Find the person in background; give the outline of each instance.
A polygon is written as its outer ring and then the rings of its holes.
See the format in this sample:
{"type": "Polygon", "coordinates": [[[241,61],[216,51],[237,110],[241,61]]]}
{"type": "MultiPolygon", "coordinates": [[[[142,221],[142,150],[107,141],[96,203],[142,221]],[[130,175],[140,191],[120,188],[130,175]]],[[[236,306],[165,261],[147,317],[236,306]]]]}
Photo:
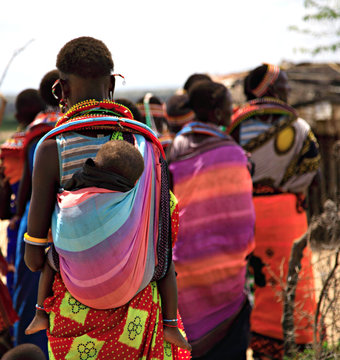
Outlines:
{"type": "MultiPolygon", "coordinates": [[[[11,196],[7,198],[8,203],[3,202],[0,206],[10,208],[9,218],[12,219],[7,228],[7,254],[6,258],[10,267],[14,268],[15,264],[15,257],[19,223],[19,219],[15,217],[18,191],[20,182],[23,172],[25,160],[26,144],[26,131],[28,126],[34,119],[39,112],[44,109],[44,103],[36,89],[26,89],[18,94],[15,101],[15,117],[19,124],[16,132],[0,146],[1,167],[3,172],[4,179],[9,183],[10,187],[11,196]]],[[[14,274],[11,270],[7,275],[7,286],[12,297],[13,295],[13,288],[14,274]]]]}
{"type": "Polygon", "coordinates": [[[193,73],[188,77],[183,86],[183,91],[188,94],[191,88],[196,82],[203,81],[212,81],[211,77],[207,74],[201,73],[193,73]]]}
{"type": "Polygon", "coordinates": [[[187,94],[174,94],[166,101],[165,106],[165,112],[168,124],[169,130],[168,142],[165,148],[166,157],[168,158],[171,147],[173,140],[176,135],[182,128],[185,124],[191,122],[195,119],[195,115],[193,111],[188,106],[188,98],[187,94]]]}
{"type": "Polygon", "coordinates": [[[144,120],[143,122],[151,128],[157,133],[161,135],[167,132],[168,130],[167,122],[165,116],[163,104],[161,100],[156,96],[152,95],[151,93],[147,93],[145,96],[137,100],[136,105],[140,112],[144,120]]]}
{"type": "MultiPolygon", "coordinates": [[[[12,334],[12,327],[14,323],[19,319],[14,309],[12,304],[12,300],[7,286],[2,282],[0,277],[0,358],[7,351],[13,347],[12,334]]],[[[8,270],[8,264],[6,260],[0,250],[0,275],[3,276],[7,274],[8,270]]]]}
{"type": "Polygon", "coordinates": [[[59,71],[59,80],[55,88],[69,109],[58,122],[55,128],[44,137],[36,151],[33,175],[32,195],[28,218],[28,228],[25,237],[25,262],[32,271],[39,271],[44,265],[47,240],[50,226],[52,230],[53,243],[60,258],[60,274],[56,273],[53,285],[53,295],[44,301],[44,308],[49,314],[50,326],[47,331],[50,356],[57,360],[88,356],[104,359],[117,358],[174,359],[190,359],[189,352],[164,342],[163,323],[168,320],[171,326],[182,327],[180,319],[166,309],[162,309],[156,281],[161,281],[167,273],[172,262],[171,235],[172,216],[166,165],[162,148],[154,132],[144,125],[134,120],[131,113],[127,108],[112,101],[115,82],[111,52],[102,41],[89,37],[80,37],[67,42],[58,54],[56,64],[59,71]],[[77,223],[77,231],[72,231],[74,223],[59,225],[58,208],[54,211],[58,193],[80,168],[88,158],[94,159],[100,147],[108,141],[119,139],[129,142],[141,152],[144,160],[144,172],[134,188],[126,193],[106,191],[106,196],[97,202],[98,189],[93,193],[90,188],[81,189],[84,196],[78,197],[78,206],[85,206],[81,223],[77,223]],[[76,266],[82,277],[73,276],[71,264],[76,266]],[[72,243],[62,234],[69,231],[73,235],[72,243]],[[118,248],[113,257],[112,250],[118,248]],[[168,317],[164,321],[161,313],[168,317]]]}
{"type": "Polygon", "coordinates": [[[5,111],[7,103],[7,100],[5,96],[0,92],[0,98],[1,102],[0,111],[0,126],[1,126],[5,111]]]}
{"type": "MultiPolygon", "coordinates": [[[[255,359],[282,359],[283,355],[282,309],[281,282],[285,283],[292,243],[307,231],[307,219],[304,205],[307,191],[319,168],[320,160],[317,141],[308,123],[297,116],[296,110],[287,104],[288,95],[290,90],[287,74],[276,65],[264,64],[251,71],[244,81],[244,93],[249,101],[238,109],[233,115],[229,132],[242,147],[249,153],[254,164],[253,187],[256,214],[255,249],[249,263],[253,269],[255,282],[254,305],[251,317],[252,340],[251,345],[255,359]]],[[[295,342],[300,345],[313,343],[313,330],[312,321],[315,308],[314,278],[311,263],[311,253],[309,249],[305,249],[295,300],[295,342]]]]}
{"type": "Polygon", "coordinates": [[[16,209],[16,213],[10,222],[10,226],[19,223],[18,235],[16,244],[15,267],[13,297],[13,304],[20,318],[18,322],[14,325],[14,331],[15,345],[26,343],[30,343],[35,344],[41,348],[47,357],[47,338],[45,332],[28,336],[24,334],[27,326],[31,321],[33,317],[31,310],[36,303],[36,293],[39,281],[39,275],[30,271],[27,267],[24,261],[24,234],[27,230],[27,220],[31,194],[33,163],[34,152],[38,142],[42,136],[52,129],[60,115],[58,102],[54,97],[52,93],[52,86],[59,76],[58,70],[51,70],[43,76],[40,82],[39,89],[39,94],[44,103],[44,107],[36,116],[26,129],[25,133],[24,150],[24,167],[17,196],[16,209]]]}
{"type": "Polygon", "coordinates": [[[246,359],[250,331],[249,326],[250,306],[244,290],[247,264],[247,258],[254,248],[254,227],[255,217],[252,199],[252,182],[248,167],[248,160],[244,151],[233,139],[219,128],[229,125],[232,110],[231,105],[231,96],[226,87],[221,84],[206,80],[196,82],[189,90],[189,105],[196,115],[195,121],[187,123],[176,135],[170,152],[169,167],[172,178],[174,193],[178,200],[180,225],[176,244],[174,250],[174,261],[177,273],[179,311],[180,311],[192,351],[193,359],[222,359],[239,360],[246,359]]]}
{"type": "Polygon", "coordinates": [[[143,117],[143,122],[156,132],[164,150],[165,150],[171,142],[171,135],[170,135],[163,102],[156,96],[152,95],[151,93],[147,93],[144,97],[137,100],[137,106],[143,117]]]}
{"type": "Polygon", "coordinates": [[[4,360],[45,360],[47,359],[45,355],[41,349],[36,345],[27,343],[28,344],[25,344],[19,345],[12,349],[6,352],[1,359],[4,360]]]}
{"type": "Polygon", "coordinates": [[[142,115],[137,106],[134,102],[126,98],[119,98],[114,101],[118,104],[120,104],[126,106],[131,112],[135,120],[141,122],[145,124],[145,119],[142,115]]]}
{"type": "Polygon", "coordinates": [[[185,125],[190,122],[194,121],[195,117],[195,113],[193,111],[188,105],[188,94],[174,94],[166,101],[165,106],[166,116],[170,132],[174,135],[178,133],[183,127],[185,125]]]}

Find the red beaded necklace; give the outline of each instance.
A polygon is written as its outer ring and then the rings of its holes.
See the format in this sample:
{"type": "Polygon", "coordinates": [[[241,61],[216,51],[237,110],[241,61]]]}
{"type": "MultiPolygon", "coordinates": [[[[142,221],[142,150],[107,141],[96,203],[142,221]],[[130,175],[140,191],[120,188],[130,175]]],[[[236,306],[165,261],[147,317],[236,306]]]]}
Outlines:
{"type": "Polygon", "coordinates": [[[56,127],[71,121],[75,120],[79,117],[94,117],[107,116],[109,112],[109,114],[114,116],[127,118],[134,120],[133,116],[130,110],[125,106],[114,102],[109,100],[105,100],[99,101],[93,99],[89,99],[78,103],[71,107],[59,120],[56,124],[56,127]]]}

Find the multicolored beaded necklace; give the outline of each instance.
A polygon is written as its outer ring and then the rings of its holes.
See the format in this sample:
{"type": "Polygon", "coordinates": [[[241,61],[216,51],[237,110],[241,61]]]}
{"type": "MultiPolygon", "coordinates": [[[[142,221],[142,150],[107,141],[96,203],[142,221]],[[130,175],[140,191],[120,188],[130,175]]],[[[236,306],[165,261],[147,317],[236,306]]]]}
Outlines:
{"type": "Polygon", "coordinates": [[[274,114],[281,115],[285,115],[291,118],[296,119],[298,116],[296,110],[290,106],[286,103],[278,99],[269,97],[265,97],[263,98],[255,99],[248,102],[237,110],[235,112],[232,116],[232,121],[229,127],[227,132],[230,134],[239,126],[241,122],[252,117],[256,115],[274,114]]]}
{"type": "Polygon", "coordinates": [[[146,125],[135,120],[130,110],[126,106],[108,100],[99,101],[92,99],[76,103],[67,113],[66,112],[57,123],[54,129],[40,139],[38,146],[45,140],[58,135],[61,133],[69,131],[90,130],[98,130],[99,128],[116,129],[120,132],[124,127],[124,132],[138,133],[144,136],[155,144],[160,151],[163,158],[165,158],[164,150],[155,133],[146,125]]]}
{"type": "Polygon", "coordinates": [[[133,120],[133,116],[130,110],[125,106],[114,102],[109,100],[105,100],[99,101],[93,99],[89,99],[78,103],[71,107],[59,120],[56,124],[56,128],[57,127],[70,121],[81,118],[91,118],[110,115],[112,116],[121,117],[127,118],[133,120]]]}

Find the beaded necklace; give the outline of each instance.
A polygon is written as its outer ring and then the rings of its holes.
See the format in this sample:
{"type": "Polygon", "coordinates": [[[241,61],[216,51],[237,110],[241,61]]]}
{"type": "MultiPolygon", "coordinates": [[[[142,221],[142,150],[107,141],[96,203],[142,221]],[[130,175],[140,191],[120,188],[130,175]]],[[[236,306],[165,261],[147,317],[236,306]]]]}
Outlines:
{"type": "Polygon", "coordinates": [[[248,102],[242,107],[237,110],[232,116],[232,120],[227,132],[230,134],[239,126],[241,122],[254,116],[255,115],[261,115],[270,114],[285,115],[294,120],[297,118],[297,113],[295,109],[290,106],[286,103],[278,99],[269,97],[265,97],[263,98],[255,99],[248,102]]]}
{"type": "Polygon", "coordinates": [[[98,117],[108,115],[127,118],[133,120],[133,116],[130,110],[125,106],[114,102],[109,100],[105,100],[99,101],[93,99],[89,99],[78,103],[71,107],[59,120],[56,124],[56,127],[80,117],[84,118],[89,117],[98,117]]]}

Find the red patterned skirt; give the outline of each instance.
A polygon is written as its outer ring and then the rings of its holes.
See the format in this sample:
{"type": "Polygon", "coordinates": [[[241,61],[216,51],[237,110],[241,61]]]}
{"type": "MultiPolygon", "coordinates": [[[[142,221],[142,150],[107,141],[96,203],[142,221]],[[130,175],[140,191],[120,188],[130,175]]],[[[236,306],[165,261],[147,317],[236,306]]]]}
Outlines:
{"type": "MultiPolygon", "coordinates": [[[[150,359],[158,360],[173,359],[191,359],[190,352],[164,342],[160,296],[155,282],[151,283],[139,293],[127,304],[118,308],[106,310],[98,310],[87,307],[73,298],[64,285],[59,274],[56,275],[53,287],[54,296],[45,300],[44,306],[50,317],[50,327],[47,332],[49,344],[49,355],[50,359],[58,360],[65,359],[71,360],[75,359],[79,360],[150,359]]],[[[184,332],[181,322],[180,327],[184,332]]]]}

